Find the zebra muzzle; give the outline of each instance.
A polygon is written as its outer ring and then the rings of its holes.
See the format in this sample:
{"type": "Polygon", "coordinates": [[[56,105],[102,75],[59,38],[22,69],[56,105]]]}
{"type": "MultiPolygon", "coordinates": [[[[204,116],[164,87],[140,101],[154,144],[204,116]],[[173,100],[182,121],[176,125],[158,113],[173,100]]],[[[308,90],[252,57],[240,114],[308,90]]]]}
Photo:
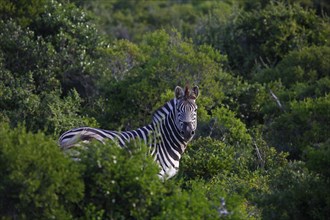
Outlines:
{"type": "Polygon", "coordinates": [[[184,140],[188,142],[189,141],[192,139],[195,134],[195,130],[193,126],[193,123],[188,122],[184,122],[183,125],[183,131],[181,133],[183,136],[184,140]]]}

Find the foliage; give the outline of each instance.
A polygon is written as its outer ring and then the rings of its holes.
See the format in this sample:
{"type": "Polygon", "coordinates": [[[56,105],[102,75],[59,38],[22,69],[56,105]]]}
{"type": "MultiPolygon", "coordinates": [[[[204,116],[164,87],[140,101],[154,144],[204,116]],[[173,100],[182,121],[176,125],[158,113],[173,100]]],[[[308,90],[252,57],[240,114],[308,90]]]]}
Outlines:
{"type": "Polygon", "coordinates": [[[290,88],[296,83],[301,83],[306,81],[309,83],[313,83],[323,78],[328,76],[328,72],[330,68],[329,62],[325,62],[325,60],[329,59],[330,54],[330,50],[328,46],[314,46],[310,47],[305,47],[298,51],[293,51],[286,55],[278,65],[273,69],[267,69],[262,72],[260,76],[256,77],[258,81],[264,82],[268,82],[280,79],[283,83],[286,88],[290,88]]]}
{"type": "Polygon", "coordinates": [[[288,6],[282,3],[272,3],[267,5],[264,9],[260,10],[237,12],[235,18],[226,23],[224,27],[218,27],[214,24],[215,29],[210,29],[206,35],[223,35],[222,40],[216,41],[212,41],[213,37],[203,42],[210,44],[226,53],[230,62],[230,66],[234,69],[236,73],[250,79],[253,74],[254,70],[264,66],[275,66],[289,51],[298,50],[306,46],[319,45],[323,45],[327,44],[330,29],[327,27],[327,23],[312,11],[303,8],[296,4],[288,6]]]}
{"type": "MultiPolygon", "coordinates": [[[[119,41],[111,48],[106,52],[114,62],[118,63],[118,55],[115,60],[111,58],[113,55],[117,55],[118,47],[124,52],[123,60],[120,61],[120,66],[129,66],[124,72],[126,77],[114,75],[105,75],[100,86],[103,90],[101,92],[107,99],[103,107],[105,110],[103,117],[108,118],[111,124],[105,124],[106,127],[117,127],[120,125],[128,126],[126,121],[130,121],[128,128],[140,126],[150,122],[151,114],[157,108],[162,106],[155,106],[159,100],[159,96],[167,89],[171,88],[174,90],[175,86],[183,83],[196,84],[203,88],[203,93],[212,95],[213,102],[218,102],[225,97],[222,92],[215,89],[221,87],[219,80],[228,81],[229,75],[221,71],[221,63],[225,58],[208,46],[203,46],[195,47],[191,41],[183,39],[180,34],[174,30],[169,33],[162,30],[145,35],[144,40],[138,48],[126,42],[119,41]],[[117,120],[125,117],[125,121],[119,121],[117,120]],[[125,108],[125,106],[131,106],[131,108],[125,108]],[[117,79],[124,78],[121,80],[117,79]]],[[[98,121],[106,121],[104,118],[98,121]]]]}
{"type": "Polygon", "coordinates": [[[329,44],[330,28],[328,14],[329,3],[315,0],[273,1],[230,0],[226,1],[132,1],[38,0],[16,1],[0,0],[0,214],[2,219],[73,219],[189,219],[193,217],[197,219],[327,219],[329,211],[329,129],[330,113],[329,44]],[[198,84],[201,93],[198,99],[198,130],[195,138],[189,145],[180,162],[180,170],[177,176],[164,182],[157,178],[158,168],[147,155],[149,149],[136,143],[123,150],[115,143],[85,145],[70,152],[60,152],[55,141],[62,132],[77,126],[90,126],[116,130],[126,130],[151,123],[152,112],[174,97],[174,87],[198,84]],[[77,154],[72,158],[65,154],[77,154]]]}
{"type": "Polygon", "coordinates": [[[306,164],[309,169],[314,171],[321,175],[329,180],[330,175],[329,170],[325,168],[330,166],[329,165],[329,161],[330,162],[329,158],[330,154],[330,150],[329,139],[325,142],[320,144],[315,148],[309,148],[306,157],[306,164]]]}
{"type": "Polygon", "coordinates": [[[268,190],[268,185],[270,180],[269,173],[273,173],[281,167],[285,167],[287,163],[285,154],[277,153],[274,148],[264,148],[259,142],[262,141],[258,139],[259,148],[259,152],[261,152],[262,160],[263,164],[260,166],[257,155],[251,155],[252,149],[241,149],[241,146],[234,146],[229,144],[225,144],[209,137],[207,138],[201,138],[193,142],[182,159],[181,167],[179,176],[184,179],[186,184],[198,180],[202,180],[206,182],[205,187],[207,187],[209,197],[216,196],[217,199],[221,198],[225,198],[228,202],[232,201],[235,205],[230,207],[228,203],[228,209],[237,214],[239,219],[260,218],[262,210],[257,205],[260,201],[259,196],[265,194],[268,190]],[[254,165],[258,163],[259,169],[254,165]]]}
{"type": "Polygon", "coordinates": [[[162,185],[157,176],[158,168],[146,154],[146,147],[141,148],[137,146],[129,146],[129,149],[121,149],[116,143],[110,142],[105,145],[95,144],[88,146],[88,150],[81,150],[80,163],[86,166],[83,174],[83,178],[86,186],[85,194],[85,198],[81,207],[93,207],[98,211],[103,213],[103,218],[112,219],[133,218],[139,218],[143,219],[150,215],[149,212],[156,207],[152,207],[154,198],[152,197],[157,195],[163,191],[162,185]]]}
{"type": "Polygon", "coordinates": [[[302,101],[292,101],[290,107],[290,111],[284,113],[276,119],[270,127],[270,132],[271,136],[268,137],[272,143],[280,149],[290,152],[290,157],[297,159],[301,159],[303,153],[307,147],[316,147],[329,139],[329,123],[323,123],[330,120],[330,95],[316,99],[308,98],[302,101]]]}
{"type": "Polygon", "coordinates": [[[329,208],[329,190],[327,185],[321,177],[314,173],[309,171],[305,168],[303,163],[294,162],[285,167],[278,169],[272,177],[272,181],[269,183],[270,188],[269,192],[264,194],[259,205],[263,207],[263,211],[262,215],[264,219],[327,219],[329,208]]]}
{"type": "Polygon", "coordinates": [[[26,131],[23,126],[11,130],[7,124],[1,124],[0,129],[1,144],[0,145],[0,172],[1,176],[0,185],[0,215],[5,218],[11,219],[15,218],[24,219],[47,219],[54,218],[69,219],[72,215],[73,205],[83,197],[83,184],[80,177],[80,171],[77,165],[60,151],[55,142],[41,133],[33,134],[26,131]]]}
{"type": "Polygon", "coordinates": [[[95,13],[98,17],[97,23],[100,30],[104,32],[110,39],[127,39],[134,42],[140,41],[144,33],[153,31],[164,28],[168,30],[175,28],[186,37],[191,37],[201,21],[201,15],[207,14],[209,10],[216,9],[220,11],[225,7],[229,7],[227,3],[212,1],[182,1],[129,1],[127,2],[119,0],[98,2],[82,0],[73,0],[78,5],[95,13]]]}
{"type": "Polygon", "coordinates": [[[148,149],[144,146],[137,142],[130,145],[124,150],[117,145],[117,143],[111,142],[104,144],[94,143],[79,151],[81,155],[79,163],[85,168],[82,174],[85,185],[85,195],[83,200],[79,203],[78,207],[84,207],[76,213],[81,217],[90,218],[97,215],[106,219],[150,219],[148,218],[162,219],[174,218],[180,216],[190,216],[193,214],[202,218],[218,218],[216,210],[212,207],[211,202],[205,196],[206,193],[202,185],[195,186],[189,190],[182,190],[178,185],[173,182],[169,181],[165,183],[161,182],[157,176],[159,168],[147,154],[148,149]],[[196,198],[206,198],[201,200],[196,198]]]}
{"type": "Polygon", "coordinates": [[[327,46],[318,47],[315,46],[303,48],[298,51],[293,51],[286,55],[280,63],[274,68],[269,68],[262,71],[255,76],[255,79],[263,83],[268,83],[274,81],[280,81],[283,88],[279,91],[273,90],[279,94],[279,99],[283,102],[294,100],[302,100],[308,97],[319,97],[328,94],[330,91],[329,77],[330,65],[326,60],[330,59],[330,48],[327,46]]]}
{"type": "Polygon", "coordinates": [[[9,0],[1,0],[0,3],[0,16],[1,20],[7,20],[12,18],[16,18],[15,19],[20,26],[25,27],[29,25],[33,22],[34,18],[38,16],[45,11],[43,5],[48,1],[46,0],[20,0],[13,2],[9,0]]]}
{"type": "Polygon", "coordinates": [[[63,88],[65,94],[73,88],[75,88],[83,98],[91,98],[95,94],[97,94],[97,90],[94,84],[100,73],[106,70],[98,62],[99,56],[99,49],[104,47],[103,42],[97,33],[94,25],[90,23],[90,19],[87,13],[78,9],[72,4],[63,4],[55,2],[51,2],[45,5],[46,11],[34,20],[36,21],[31,26],[31,27],[37,35],[42,37],[53,46],[56,52],[57,77],[61,82],[62,90],[63,88]]]}
{"type": "MultiPolygon", "coordinates": [[[[0,35],[0,85],[1,115],[0,119],[4,121],[10,121],[11,125],[15,126],[20,122],[24,121],[29,129],[35,131],[42,129],[57,136],[63,131],[72,127],[85,124],[96,125],[97,123],[92,119],[79,115],[81,103],[82,101],[79,94],[74,90],[67,91],[67,96],[63,98],[62,88],[65,87],[65,82],[61,82],[59,75],[61,71],[59,67],[61,62],[68,62],[67,58],[58,52],[58,48],[47,39],[35,35],[38,33],[28,28],[22,28],[10,19],[9,21],[0,21],[1,32],[0,35]]],[[[77,85],[77,89],[81,88],[77,85]]]]}
{"type": "Polygon", "coordinates": [[[244,157],[244,155],[237,155],[234,147],[209,138],[201,138],[196,141],[191,145],[187,154],[183,157],[182,161],[182,165],[181,169],[185,178],[192,179],[197,179],[201,178],[207,180],[208,180],[220,173],[228,174],[229,173],[235,173],[240,172],[241,168],[246,166],[247,162],[247,158],[244,157]],[[207,157],[209,158],[206,160],[201,158],[207,157]]]}

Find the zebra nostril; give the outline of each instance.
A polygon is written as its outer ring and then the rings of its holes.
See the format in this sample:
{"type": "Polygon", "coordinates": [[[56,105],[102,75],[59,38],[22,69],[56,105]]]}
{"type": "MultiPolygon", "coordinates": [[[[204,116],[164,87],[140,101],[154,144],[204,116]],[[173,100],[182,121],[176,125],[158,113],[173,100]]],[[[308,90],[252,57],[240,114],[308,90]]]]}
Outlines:
{"type": "Polygon", "coordinates": [[[194,135],[195,133],[195,131],[191,131],[191,135],[194,135]]]}

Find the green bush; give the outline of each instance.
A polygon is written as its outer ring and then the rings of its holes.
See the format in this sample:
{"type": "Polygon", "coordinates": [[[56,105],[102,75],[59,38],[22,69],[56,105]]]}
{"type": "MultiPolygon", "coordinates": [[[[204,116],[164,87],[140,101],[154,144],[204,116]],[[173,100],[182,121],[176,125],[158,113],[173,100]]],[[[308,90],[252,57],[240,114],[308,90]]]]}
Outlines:
{"type": "Polygon", "coordinates": [[[318,175],[306,169],[303,163],[299,162],[294,162],[278,169],[272,174],[268,192],[262,195],[262,196],[258,203],[259,207],[263,209],[262,216],[265,219],[327,219],[330,208],[329,203],[329,194],[328,183],[318,175]]]}
{"type": "Polygon", "coordinates": [[[293,99],[301,100],[308,97],[319,97],[329,93],[330,89],[329,77],[330,65],[328,61],[330,58],[330,48],[327,46],[322,46],[318,47],[315,46],[303,48],[298,51],[293,51],[286,55],[280,63],[274,68],[270,68],[262,71],[256,75],[255,79],[263,83],[269,83],[273,81],[280,81],[285,90],[279,92],[279,99],[285,102],[289,100],[295,100],[293,99]]]}
{"type": "Polygon", "coordinates": [[[330,139],[327,139],[326,142],[318,144],[317,146],[314,146],[314,148],[310,147],[307,151],[305,159],[306,159],[306,166],[311,170],[315,172],[316,172],[324,177],[329,181],[330,175],[329,169],[326,169],[329,167],[330,159],[330,139]]]}
{"type": "Polygon", "coordinates": [[[187,150],[186,154],[182,157],[182,165],[180,170],[183,177],[190,179],[197,179],[201,178],[207,180],[208,180],[220,173],[224,173],[226,175],[230,173],[237,173],[247,168],[248,159],[245,151],[237,146],[237,147],[209,138],[200,138],[192,143],[187,150]]]}
{"type": "Polygon", "coordinates": [[[148,154],[148,149],[138,142],[133,143],[124,148],[119,147],[117,143],[113,142],[108,142],[104,145],[99,143],[93,143],[80,149],[79,163],[84,169],[82,175],[85,185],[85,196],[78,204],[79,209],[75,211],[76,217],[80,217],[89,219],[98,217],[105,219],[171,219],[175,218],[188,219],[193,215],[197,218],[215,219],[219,217],[217,210],[214,204],[220,205],[219,201],[214,201],[212,197],[209,197],[206,188],[200,184],[192,184],[191,187],[184,189],[180,187],[180,182],[173,180],[169,180],[162,182],[157,175],[159,171],[159,167],[148,154]]]}
{"type": "Polygon", "coordinates": [[[93,12],[97,17],[96,23],[98,24],[98,28],[104,32],[110,39],[126,39],[135,42],[139,42],[144,34],[148,32],[152,32],[163,28],[168,29],[175,28],[186,37],[191,37],[195,34],[195,30],[199,25],[203,15],[207,15],[209,11],[216,8],[219,11],[223,11],[223,7],[228,5],[230,3],[225,3],[213,1],[187,1],[183,2],[173,1],[128,1],[126,2],[118,0],[114,1],[100,1],[94,2],[82,0],[73,0],[74,3],[93,12]]]}
{"type": "Polygon", "coordinates": [[[91,218],[86,211],[90,211],[90,207],[95,207],[93,208],[102,214],[103,218],[110,219],[135,218],[144,219],[151,215],[152,209],[156,208],[153,203],[164,190],[162,183],[157,176],[159,169],[158,167],[147,154],[146,148],[132,145],[128,146],[128,149],[119,147],[117,143],[109,141],[106,145],[95,143],[86,146],[87,150],[82,150],[80,156],[80,162],[85,168],[82,175],[85,183],[85,196],[80,207],[89,208],[81,211],[85,212],[86,218],[91,218]]]}
{"type": "Polygon", "coordinates": [[[209,96],[213,102],[219,103],[224,97],[220,80],[224,81],[224,84],[232,78],[221,69],[221,63],[226,58],[208,46],[203,46],[195,47],[190,40],[182,38],[180,34],[175,30],[169,33],[163,30],[159,30],[150,34],[145,35],[143,41],[138,47],[118,40],[115,45],[104,52],[108,53],[110,62],[113,60],[115,65],[118,64],[118,47],[123,51],[119,53],[124,55],[119,63],[122,67],[129,66],[123,71],[124,77],[110,74],[104,75],[100,83],[101,93],[103,97],[107,97],[107,99],[102,101],[104,114],[97,120],[107,123],[101,125],[108,128],[126,126],[130,122],[128,128],[135,128],[150,123],[151,116],[153,112],[165,103],[159,103],[161,94],[166,93],[167,90],[172,90],[178,85],[184,86],[187,83],[191,85],[197,84],[203,91],[205,97],[209,96]]]}
{"type": "Polygon", "coordinates": [[[267,133],[267,139],[279,150],[285,151],[290,153],[290,157],[296,159],[303,159],[304,151],[309,147],[317,148],[318,145],[326,142],[329,138],[329,123],[324,123],[330,121],[330,96],[326,95],[325,97],[315,98],[317,99],[308,98],[302,101],[294,101],[290,103],[290,110],[284,113],[274,120],[272,124],[268,127],[270,129],[267,133]]]}
{"type": "Polygon", "coordinates": [[[243,123],[238,119],[236,118],[235,113],[226,108],[222,107],[221,108],[217,108],[212,111],[212,117],[214,121],[210,130],[210,134],[209,136],[215,139],[221,140],[222,142],[236,146],[240,148],[248,148],[251,144],[251,138],[244,123],[243,123]]]}
{"type": "Polygon", "coordinates": [[[41,133],[33,134],[26,131],[22,126],[12,129],[6,124],[0,124],[0,136],[1,140],[0,147],[0,173],[1,177],[0,182],[0,215],[5,218],[12,219],[16,218],[23,219],[68,219],[73,217],[72,212],[74,208],[74,204],[80,200],[83,196],[84,185],[80,176],[80,169],[73,161],[64,156],[55,142],[41,133]]]}
{"type": "Polygon", "coordinates": [[[257,156],[252,154],[248,151],[224,143],[210,138],[200,138],[192,143],[188,148],[181,161],[179,178],[184,180],[183,184],[187,189],[197,182],[202,183],[204,189],[210,201],[216,204],[221,198],[225,198],[227,205],[227,211],[232,214],[226,217],[237,219],[260,219],[262,209],[256,206],[260,194],[263,195],[268,189],[269,177],[269,173],[285,165],[285,155],[279,154],[273,149],[262,148],[259,144],[260,152],[262,149],[262,158],[264,162],[263,169],[256,169],[256,166],[251,166],[257,160],[257,156]]]}
{"type": "Polygon", "coordinates": [[[51,61],[56,65],[55,73],[61,84],[64,95],[74,87],[82,97],[88,101],[87,97],[92,98],[98,91],[95,85],[96,79],[98,79],[101,73],[108,70],[98,62],[101,56],[99,51],[106,46],[97,31],[94,24],[91,21],[91,19],[86,12],[69,3],[63,4],[57,1],[48,1],[45,5],[45,11],[33,21],[30,27],[34,32],[36,36],[42,37],[47,43],[51,44],[56,52],[55,58],[51,61]]]}
{"type": "Polygon", "coordinates": [[[251,79],[253,71],[260,67],[273,66],[277,64],[289,52],[293,50],[298,50],[306,46],[319,45],[327,45],[328,38],[330,29],[327,26],[327,20],[317,16],[314,11],[308,10],[301,7],[296,4],[292,5],[287,5],[283,3],[270,3],[265,8],[251,11],[236,12],[236,16],[229,21],[225,23],[225,27],[218,27],[214,25],[215,29],[210,29],[206,35],[223,35],[222,40],[205,42],[221,50],[228,55],[230,66],[234,69],[236,73],[245,77],[251,79]]]}
{"type": "Polygon", "coordinates": [[[257,1],[250,0],[218,2],[214,1],[132,1],[38,0],[16,1],[0,0],[0,218],[7,219],[192,219],[326,219],[329,212],[329,112],[329,20],[321,11],[327,4],[314,1],[294,1],[304,7],[289,2],[257,1]],[[173,90],[176,85],[186,85],[199,85],[201,94],[198,100],[198,129],[195,140],[190,143],[180,162],[180,175],[164,182],[157,178],[158,167],[148,155],[148,149],[133,144],[124,149],[112,142],[103,144],[93,142],[69,152],[61,152],[55,142],[37,130],[41,130],[55,139],[65,130],[78,126],[92,126],[124,131],[150,123],[152,112],[174,97],[173,90]],[[73,153],[75,163],[65,153],[73,153]],[[286,158],[299,160],[291,164],[286,158]],[[74,5],[84,6],[84,10],[74,5]]]}
{"type": "Polygon", "coordinates": [[[14,19],[20,26],[25,27],[31,24],[35,19],[37,17],[45,11],[44,4],[49,0],[21,0],[15,1],[5,0],[1,0],[0,3],[0,18],[1,20],[5,20],[14,19]]]}
{"type": "Polygon", "coordinates": [[[283,84],[286,88],[292,88],[296,83],[300,83],[304,82],[313,83],[327,76],[330,69],[330,65],[327,61],[330,57],[330,48],[327,46],[313,46],[311,47],[305,47],[300,50],[296,51],[292,51],[285,56],[277,66],[273,69],[269,69],[265,70],[255,77],[256,79],[263,83],[272,81],[281,80],[283,84]]]}
{"type": "MultiPolygon", "coordinates": [[[[74,68],[71,63],[69,67],[60,63],[67,63],[70,59],[63,54],[63,44],[61,49],[49,39],[49,36],[44,38],[37,32],[32,30],[28,27],[23,28],[12,20],[4,21],[0,20],[0,25],[0,98],[0,109],[1,113],[0,120],[6,121],[15,126],[20,123],[24,122],[30,131],[45,130],[49,133],[57,136],[63,131],[75,126],[84,125],[94,125],[98,124],[92,119],[77,114],[83,111],[81,105],[83,101],[78,93],[70,89],[64,81],[70,78],[69,69],[74,68]],[[63,72],[69,74],[64,77],[63,72]]],[[[80,48],[82,53],[81,42],[74,44],[70,51],[80,48]]],[[[76,88],[84,95],[85,95],[80,86],[76,84],[76,88]]],[[[83,64],[79,60],[79,66],[83,64]]],[[[78,83],[82,83],[81,77],[78,83]]],[[[54,38],[59,40],[58,35],[54,38]]],[[[76,69],[74,72],[81,72],[76,69]]],[[[82,72],[83,75],[87,72],[82,72]]]]}

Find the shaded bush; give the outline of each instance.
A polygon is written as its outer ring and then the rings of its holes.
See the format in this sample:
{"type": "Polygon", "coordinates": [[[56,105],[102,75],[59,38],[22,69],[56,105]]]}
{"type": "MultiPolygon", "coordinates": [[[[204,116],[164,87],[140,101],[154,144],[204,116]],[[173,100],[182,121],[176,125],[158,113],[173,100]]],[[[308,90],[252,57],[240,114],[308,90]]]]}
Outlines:
{"type": "Polygon", "coordinates": [[[295,163],[290,163],[286,166],[282,167],[275,171],[271,178],[269,185],[269,192],[265,193],[259,201],[259,205],[263,210],[262,217],[266,219],[327,219],[330,207],[329,204],[329,194],[328,183],[322,178],[316,174],[307,170],[304,166],[304,164],[299,162],[293,162],[295,163]]]}
{"type": "Polygon", "coordinates": [[[5,124],[0,124],[0,136],[1,140],[0,147],[0,173],[1,177],[0,182],[0,215],[6,218],[13,219],[17,218],[22,219],[49,219],[56,218],[65,219],[72,218],[72,212],[74,208],[74,204],[83,198],[83,192],[84,186],[80,176],[80,170],[78,166],[61,152],[55,142],[41,133],[35,134],[29,133],[21,126],[15,129],[11,129],[5,124]]]}
{"type": "MultiPolygon", "coordinates": [[[[61,76],[70,69],[66,66],[60,64],[63,62],[68,62],[68,57],[61,54],[62,49],[58,48],[49,38],[43,38],[36,32],[27,27],[22,28],[13,20],[9,19],[8,21],[0,21],[0,102],[0,120],[9,122],[13,127],[24,121],[28,129],[33,131],[44,130],[57,136],[61,132],[72,127],[82,125],[96,125],[96,122],[92,119],[78,115],[81,110],[81,105],[83,101],[77,92],[70,90],[73,87],[67,87],[61,76]],[[66,97],[62,94],[62,88],[64,88],[66,97]]],[[[77,44],[69,50],[81,47],[77,44]]],[[[65,80],[71,77],[64,76],[65,80]]],[[[81,87],[76,86],[78,90],[81,87]]],[[[79,82],[82,82],[80,77],[79,82]]],[[[80,90],[83,95],[84,93],[80,90]]]]}
{"type": "Polygon", "coordinates": [[[311,170],[321,175],[327,179],[328,181],[330,177],[330,174],[329,169],[326,168],[329,167],[330,159],[330,139],[328,139],[323,143],[317,144],[316,146],[308,148],[305,158],[306,160],[306,166],[311,170]]]}
{"type": "Polygon", "coordinates": [[[102,218],[111,219],[133,218],[144,219],[154,213],[152,209],[158,208],[154,207],[154,203],[160,195],[165,190],[157,175],[159,168],[147,154],[146,148],[131,145],[127,148],[121,148],[114,142],[109,142],[105,145],[96,143],[86,146],[87,149],[81,151],[80,162],[85,168],[82,175],[86,186],[85,197],[80,206],[85,208],[83,211],[88,219],[92,217],[87,215],[92,206],[95,211],[102,213],[102,218]]]}
{"type": "Polygon", "coordinates": [[[192,37],[203,16],[208,14],[209,11],[215,8],[220,11],[223,11],[223,7],[228,5],[231,3],[226,3],[214,1],[132,1],[125,2],[121,1],[104,1],[92,2],[84,0],[72,0],[75,4],[91,11],[98,17],[96,22],[100,30],[111,39],[126,39],[135,42],[139,42],[145,33],[152,32],[164,28],[168,30],[172,28],[176,29],[186,37],[192,37]]]}
{"type": "Polygon", "coordinates": [[[270,131],[267,131],[267,138],[277,149],[289,152],[291,158],[298,159],[303,159],[304,151],[309,147],[317,148],[318,145],[326,142],[329,138],[329,124],[323,122],[328,122],[330,119],[330,103],[329,95],[315,99],[309,98],[302,101],[294,101],[290,103],[290,110],[284,113],[274,120],[274,121],[269,127],[270,131]]]}
{"type": "MultiPolygon", "coordinates": [[[[157,175],[159,168],[148,154],[148,149],[138,142],[130,144],[125,148],[120,148],[116,142],[107,142],[105,145],[97,143],[93,143],[80,150],[79,163],[84,169],[82,174],[85,185],[85,198],[78,203],[79,209],[76,210],[76,217],[93,218],[97,217],[107,219],[170,219],[174,218],[189,219],[193,215],[198,218],[215,219],[220,217],[214,204],[220,205],[218,196],[215,202],[214,197],[207,196],[209,193],[202,184],[191,184],[190,188],[182,189],[179,182],[174,180],[169,180],[162,182],[157,175]]],[[[234,203],[234,207],[238,204],[234,203]]]]}
{"type": "Polygon", "coordinates": [[[204,41],[207,43],[221,50],[228,55],[230,66],[234,69],[236,73],[250,79],[254,70],[260,67],[276,65],[289,51],[298,50],[306,46],[319,45],[326,45],[330,30],[327,27],[327,20],[319,17],[313,11],[305,9],[297,5],[287,5],[283,3],[272,3],[260,10],[238,12],[236,17],[225,23],[225,27],[220,27],[213,25],[215,28],[210,30],[206,35],[223,35],[222,39],[217,41],[204,41]]]}
{"type": "Polygon", "coordinates": [[[293,51],[286,55],[280,63],[274,68],[270,68],[262,71],[255,76],[255,79],[263,83],[268,83],[279,80],[284,88],[278,91],[275,90],[278,94],[280,100],[283,102],[294,100],[302,100],[308,97],[318,97],[326,95],[330,92],[329,74],[330,70],[330,65],[328,61],[330,58],[330,48],[327,46],[323,46],[317,47],[316,46],[303,48],[298,51],[293,51]]]}

